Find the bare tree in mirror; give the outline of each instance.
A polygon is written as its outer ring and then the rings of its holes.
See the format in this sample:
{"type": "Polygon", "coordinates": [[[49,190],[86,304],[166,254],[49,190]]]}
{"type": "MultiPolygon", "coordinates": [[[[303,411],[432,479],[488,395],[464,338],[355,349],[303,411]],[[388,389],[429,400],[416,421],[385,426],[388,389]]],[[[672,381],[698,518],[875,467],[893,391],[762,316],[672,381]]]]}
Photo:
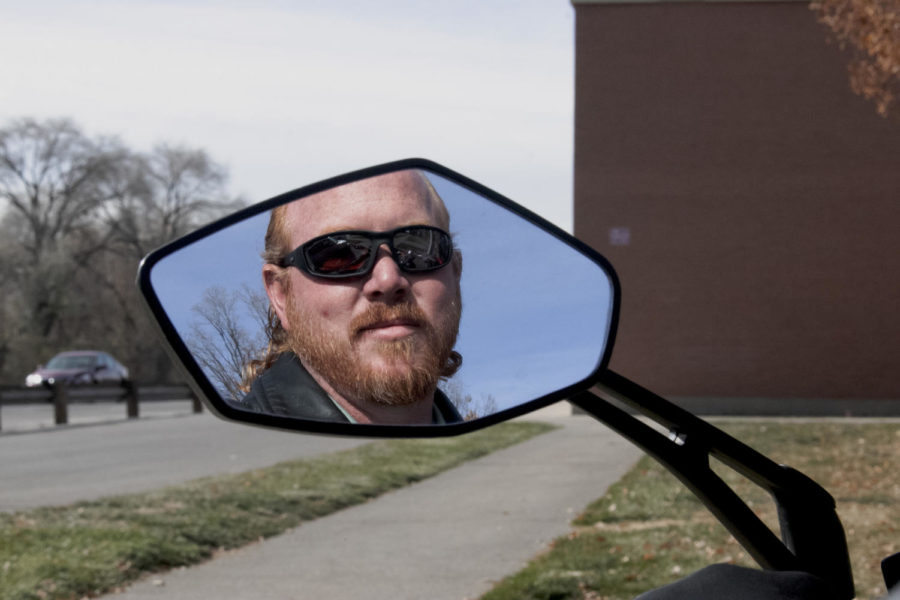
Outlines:
{"type": "Polygon", "coordinates": [[[264,292],[255,290],[245,284],[240,288],[230,292],[222,286],[213,286],[205,290],[202,301],[192,307],[195,317],[191,323],[190,337],[186,341],[190,350],[199,364],[211,377],[213,384],[229,398],[239,400],[246,392],[241,383],[245,367],[250,361],[264,353],[267,343],[264,333],[268,310],[268,301],[264,292]]]}

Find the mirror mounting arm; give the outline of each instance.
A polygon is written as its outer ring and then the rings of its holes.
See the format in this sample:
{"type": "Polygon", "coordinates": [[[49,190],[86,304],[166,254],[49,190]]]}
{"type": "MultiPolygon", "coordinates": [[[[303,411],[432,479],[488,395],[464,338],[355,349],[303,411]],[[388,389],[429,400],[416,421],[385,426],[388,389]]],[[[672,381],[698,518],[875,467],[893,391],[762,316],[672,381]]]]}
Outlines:
{"type": "Polygon", "coordinates": [[[854,585],[844,530],[836,513],[834,500],[826,490],[798,471],[775,462],[703,420],[620,375],[607,370],[599,376],[594,388],[601,396],[586,390],[569,398],[571,402],[631,441],[660,463],[689,488],[763,568],[771,570],[797,570],[812,573],[831,583],[840,598],[854,598],[854,585]],[[780,539],[710,467],[710,456],[718,460],[769,492],[777,503],[781,532],[780,539]],[[609,401],[615,401],[646,416],[671,431],[668,437],[609,401]]]}

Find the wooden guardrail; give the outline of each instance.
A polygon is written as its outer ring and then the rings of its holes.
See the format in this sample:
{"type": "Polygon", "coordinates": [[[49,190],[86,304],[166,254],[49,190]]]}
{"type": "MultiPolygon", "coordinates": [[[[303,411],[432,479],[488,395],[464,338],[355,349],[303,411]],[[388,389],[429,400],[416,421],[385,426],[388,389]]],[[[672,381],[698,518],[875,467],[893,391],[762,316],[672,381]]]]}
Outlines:
{"type": "Polygon", "coordinates": [[[0,429],[2,429],[2,405],[52,403],[55,424],[63,425],[68,423],[68,406],[74,402],[124,401],[126,417],[134,419],[139,418],[140,402],[187,400],[192,402],[193,413],[202,412],[202,405],[189,386],[181,384],[161,384],[139,385],[128,381],[121,383],[104,383],[88,385],[68,386],[62,383],[32,388],[16,387],[0,389],[0,429]]]}

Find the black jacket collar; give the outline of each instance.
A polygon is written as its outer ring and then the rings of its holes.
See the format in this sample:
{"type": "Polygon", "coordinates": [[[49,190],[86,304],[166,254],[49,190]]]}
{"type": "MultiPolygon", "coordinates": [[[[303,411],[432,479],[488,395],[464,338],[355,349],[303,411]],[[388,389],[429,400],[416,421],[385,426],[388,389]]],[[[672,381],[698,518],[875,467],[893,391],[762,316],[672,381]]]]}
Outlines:
{"type": "MultiPolygon", "coordinates": [[[[350,422],[303,366],[295,354],[288,352],[279,356],[269,369],[262,373],[252,384],[249,392],[236,406],[242,409],[276,415],[307,419],[337,422],[350,422]]],[[[439,415],[445,423],[453,423],[462,421],[460,414],[442,391],[436,389],[434,398],[435,422],[440,422],[439,415]]]]}

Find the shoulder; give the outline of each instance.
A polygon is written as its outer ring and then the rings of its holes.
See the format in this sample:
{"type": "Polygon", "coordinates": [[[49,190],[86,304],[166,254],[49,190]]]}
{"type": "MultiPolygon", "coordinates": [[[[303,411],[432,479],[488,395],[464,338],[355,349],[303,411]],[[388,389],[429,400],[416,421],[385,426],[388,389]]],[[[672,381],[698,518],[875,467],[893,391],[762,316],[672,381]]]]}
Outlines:
{"type": "Polygon", "coordinates": [[[290,416],[298,418],[333,421],[346,421],[346,417],[336,408],[330,398],[305,369],[295,354],[288,352],[282,355],[252,383],[250,390],[239,404],[247,409],[282,416],[290,416]]]}

